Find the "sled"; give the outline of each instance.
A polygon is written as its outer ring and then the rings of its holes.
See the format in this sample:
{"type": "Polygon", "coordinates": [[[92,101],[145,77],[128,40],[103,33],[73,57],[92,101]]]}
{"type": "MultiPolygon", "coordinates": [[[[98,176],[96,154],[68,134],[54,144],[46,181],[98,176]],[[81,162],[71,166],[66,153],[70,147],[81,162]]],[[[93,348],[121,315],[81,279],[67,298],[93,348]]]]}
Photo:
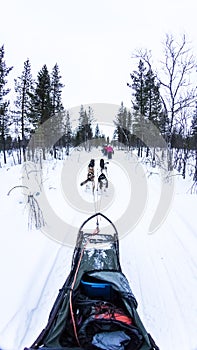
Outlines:
{"type": "Polygon", "coordinates": [[[46,350],[56,350],[111,349],[113,344],[114,349],[127,350],[159,350],[152,337],[146,330],[137,312],[137,301],[130,287],[127,279],[123,273],[120,265],[118,232],[111,220],[101,213],[96,213],[87,219],[81,226],[79,230],[72,258],[71,270],[64,284],[60,290],[49,316],[48,323],[34,342],[29,348],[23,350],[39,349],[46,350]],[[96,228],[92,230],[84,228],[90,220],[96,220],[96,228]],[[107,225],[99,229],[99,221],[106,221],[107,225]]]}

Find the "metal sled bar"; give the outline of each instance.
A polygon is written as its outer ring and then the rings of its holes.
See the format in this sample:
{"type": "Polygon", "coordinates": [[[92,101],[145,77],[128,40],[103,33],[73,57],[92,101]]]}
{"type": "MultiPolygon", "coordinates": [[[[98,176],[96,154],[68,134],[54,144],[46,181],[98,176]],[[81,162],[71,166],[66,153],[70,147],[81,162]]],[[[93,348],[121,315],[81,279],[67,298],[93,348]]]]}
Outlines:
{"type": "Polygon", "coordinates": [[[88,222],[94,218],[98,216],[101,216],[102,217],[111,224],[115,231],[115,233],[117,236],[118,238],[118,232],[115,226],[111,220],[103,214],[99,212],[97,213],[96,213],[91,216],[86,220],[84,222],[79,229],[79,232],[83,230],[82,229],[87,223],[88,222]]]}

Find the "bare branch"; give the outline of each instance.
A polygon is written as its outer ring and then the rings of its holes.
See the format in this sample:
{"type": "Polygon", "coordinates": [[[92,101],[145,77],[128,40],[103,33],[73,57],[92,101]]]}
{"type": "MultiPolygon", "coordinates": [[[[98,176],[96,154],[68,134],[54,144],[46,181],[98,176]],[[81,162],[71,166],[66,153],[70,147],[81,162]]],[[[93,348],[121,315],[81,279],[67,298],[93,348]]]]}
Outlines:
{"type": "Polygon", "coordinates": [[[190,49],[186,40],[186,36],[184,34],[180,43],[177,43],[172,35],[166,34],[166,39],[164,45],[164,49],[165,59],[162,65],[162,73],[164,73],[166,77],[165,80],[161,78],[159,80],[160,83],[166,91],[167,95],[163,97],[163,103],[165,100],[165,105],[169,115],[170,125],[170,131],[171,133],[175,118],[181,110],[190,106],[194,101],[197,95],[196,92],[196,87],[189,90],[186,90],[187,87],[191,85],[190,79],[190,75],[196,67],[196,63],[193,55],[190,54],[190,49]]]}
{"type": "Polygon", "coordinates": [[[24,188],[28,189],[28,187],[27,186],[19,185],[17,186],[13,186],[15,187],[11,188],[7,194],[9,196],[12,191],[17,188],[24,188]]]}
{"type": "Polygon", "coordinates": [[[152,69],[151,61],[152,57],[152,54],[150,50],[149,51],[146,49],[137,49],[131,57],[131,58],[135,58],[135,59],[137,58],[143,60],[148,65],[149,69],[152,69]]]}

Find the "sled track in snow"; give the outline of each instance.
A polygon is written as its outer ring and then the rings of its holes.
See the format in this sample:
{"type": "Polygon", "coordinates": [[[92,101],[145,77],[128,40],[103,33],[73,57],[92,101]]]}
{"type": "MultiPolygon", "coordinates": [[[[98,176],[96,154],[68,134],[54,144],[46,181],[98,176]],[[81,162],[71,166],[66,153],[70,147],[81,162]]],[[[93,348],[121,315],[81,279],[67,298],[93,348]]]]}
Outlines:
{"type": "MultiPolygon", "coordinates": [[[[43,289],[42,289],[37,302],[33,310],[31,310],[30,314],[25,324],[25,331],[21,339],[21,341],[18,348],[22,349],[25,343],[25,340],[28,334],[29,329],[32,325],[34,321],[33,318],[36,313],[39,312],[40,306],[41,306],[47,302],[47,295],[50,294],[50,284],[54,285],[53,282],[53,276],[57,276],[56,274],[57,270],[60,270],[60,275],[62,276],[63,274],[63,282],[65,279],[65,265],[69,271],[70,265],[70,258],[69,254],[65,254],[65,249],[69,249],[64,246],[60,246],[60,247],[57,251],[54,261],[50,268],[46,279],[44,285],[43,289]]],[[[53,290],[54,294],[55,299],[57,295],[59,290],[60,285],[57,281],[58,286],[56,290],[53,290]]],[[[46,322],[47,322],[49,314],[46,314],[46,322]]],[[[50,299],[50,303],[52,303],[51,298],[50,299]]],[[[43,327],[46,325],[44,323],[43,327]]]]}

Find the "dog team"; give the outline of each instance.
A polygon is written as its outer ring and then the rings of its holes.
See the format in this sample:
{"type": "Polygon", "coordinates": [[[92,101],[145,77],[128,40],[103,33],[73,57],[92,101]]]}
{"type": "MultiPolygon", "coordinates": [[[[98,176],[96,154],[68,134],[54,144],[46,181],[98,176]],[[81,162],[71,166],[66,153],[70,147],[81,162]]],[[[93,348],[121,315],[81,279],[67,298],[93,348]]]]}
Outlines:
{"type": "MultiPolygon", "coordinates": [[[[108,164],[108,162],[106,162],[105,164],[104,159],[100,159],[100,174],[98,177],[98,188],[105,191],[108,186],[108,180],[104,172],[108,171],[107,170],[106,164],[108,164]]],[[[95,174],[94,170],[95,164],[95,160],[93,159],[92,158],[88,166],[88,171],[86,180],[82,181],[80,185],[82,186],[89,183],[90,181],[92,184],[92,190],[94,193],[95,187],[95,174]]]]}

